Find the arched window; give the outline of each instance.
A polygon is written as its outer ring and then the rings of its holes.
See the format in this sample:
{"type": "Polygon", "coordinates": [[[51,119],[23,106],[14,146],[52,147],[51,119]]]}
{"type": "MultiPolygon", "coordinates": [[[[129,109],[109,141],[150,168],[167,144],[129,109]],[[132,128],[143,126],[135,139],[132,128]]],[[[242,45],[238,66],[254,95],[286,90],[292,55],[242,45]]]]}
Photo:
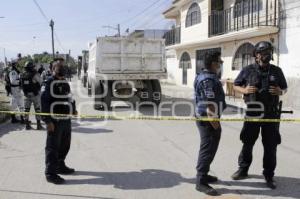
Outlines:
{"type": "Polygon", "coordinates": [[[255,58],[254,60],[253,54],[254,46],[250,43],[243,43],[238,49],[235,54],[233,63],[232,68],[232,70],[240,70],[244,67],[251,64],[255,63],[255,58]]]}
{"type": "Polygon", "coordinates": [[[183,68],[187,69],[191,68],[191,60],[190,55],[186,52],[184,52],[181,57],[180,61],[179,68],[183,68]]]}
{"type": "Polygon", "coordinates": [[[192,26],[201,22],[201,15],[200,8],[197,3],[193,3],[190,7],[187,14],[186,21],[186,27],[188,27],[192,26]]]}

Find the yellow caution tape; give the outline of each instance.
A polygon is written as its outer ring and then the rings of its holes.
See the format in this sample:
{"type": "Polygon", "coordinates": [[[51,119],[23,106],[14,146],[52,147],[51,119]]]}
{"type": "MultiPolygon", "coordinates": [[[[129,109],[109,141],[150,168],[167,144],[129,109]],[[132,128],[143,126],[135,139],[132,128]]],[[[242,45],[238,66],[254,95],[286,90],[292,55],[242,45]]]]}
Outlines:
{"type": "Polygon", "coordinates": [[[275,119],[271,119],[249,118],[211,118],[203,117],[199,118],[195,117],[191,117],[169,116],[121,116],[102,114],[97,115],[77,114],[79,115],[62,114],[40,113],[26,112],[4,111],[0,111],[0,113],[7,114],[33,115],[47,116],[58,117],[67,117],[79,119],[87,119],[120,120],[153,120],[174,121],[209,121],[230,122],[262,122],[266,123],[283,122],[287,122],[300,123],[300,118],[275,119]]]}

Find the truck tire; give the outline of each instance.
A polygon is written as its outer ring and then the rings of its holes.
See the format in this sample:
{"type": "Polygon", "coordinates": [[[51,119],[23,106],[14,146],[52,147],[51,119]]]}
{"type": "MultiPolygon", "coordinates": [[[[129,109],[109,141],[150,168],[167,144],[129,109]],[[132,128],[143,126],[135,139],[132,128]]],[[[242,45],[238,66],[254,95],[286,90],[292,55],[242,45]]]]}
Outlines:
{"type": "Polygon", "coordinates": [[[161,101],[162,96],[161,91],[161,85],[159,80],[151,80],[151,83],[153,92],[151,98],[152,96],[152,102],[153,102],[157,105],[159,105],[161,101]]]}
{"type": "Polygon", "coordinates": [[[103,97],[102,97],[98,95],[102,95],[104,90],[103,89],[103,85],[100,81],[95,84],[94,93],[95,94],[94,97],[94,109],[97,110],[103,110],[103,105],[101,105],[101,102],[103,102],[103,97]]]}
{"type": "Polygon", "coordinates": [[[153,90],[153,89],[152,85],[151,80],[144,80],[143,82],[145,87],[146,88],[142,89],[140,97],[140,101],[143,102],[152,102],[153,90]]]}
{"type": "Polygon", "coordinates": [[[103,99],[103,103],[106,104],[108,110],[112,110],[111,106],[112,96],[112,84],[113,82],[108,80],[108,81],[103,82],[103,92],[105,92],[107,88],[107,90],[106,94],[103,99]]]}

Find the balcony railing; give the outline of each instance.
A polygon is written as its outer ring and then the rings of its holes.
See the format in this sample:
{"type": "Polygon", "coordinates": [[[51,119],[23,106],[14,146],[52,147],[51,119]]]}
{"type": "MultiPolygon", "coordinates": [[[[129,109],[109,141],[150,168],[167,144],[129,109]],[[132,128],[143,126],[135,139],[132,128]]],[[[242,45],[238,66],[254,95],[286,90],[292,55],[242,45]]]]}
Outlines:
{"type": "Polygon", "coordinates": [[[168,46],[178,44],[181,42],[181,27],[177,27],[165,33],[164,39],[165,37],[165,42],[166,46],[168,46]]]}
{"type": "Polygon", "coordinates": [[[261,26],[278,26],[278,14],[279,10],[278,6],[279,4],[278,0],[244,0],[239,3],[235,4],[235,6],[225,10],[221,11],[212,11],[212,13],[209,17],[209,37],[225,34],[231,32],[238,31],[244,29],[261,26]]]}

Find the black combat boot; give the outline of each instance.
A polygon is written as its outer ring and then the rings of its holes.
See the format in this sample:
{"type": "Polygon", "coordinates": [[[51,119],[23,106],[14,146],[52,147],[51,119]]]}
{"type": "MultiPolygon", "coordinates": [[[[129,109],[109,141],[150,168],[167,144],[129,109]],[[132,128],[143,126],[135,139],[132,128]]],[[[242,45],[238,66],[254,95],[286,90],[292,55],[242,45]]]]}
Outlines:
{"type": "Polygon", "coordinates": [[[269,187],[271,189],[276,189],[276,187],[277,187],[275,182],[272,177],[265,177],[267,187],[269,187]]]}
{"type": "Polygon", "coordinates": [[[248,172],[242,169],[239,169],[230,177],[234,180],[239,180],[246,179],[248,176],[248,172]]]}
{"type": "Polygon", "coordinates": [[[21,124],[25,124],[25,121],[24,116],[20,116],[21,120],[21,122],[20,120],[21,124]]]}
{"type": "Polygon", "coordinates": [[[44,130],[44,128],[41,124],[41,121],[39,120],[37,120],[37,130],[44,130]]]}
{"type": "Polygon", "coordinates": [[[65,181],[63,178],[56,174],[47,174],[46,176],[46,180],[50,183],[57,184],[55,185],[63,184],[65,181]]]}
{"type": "Polygon", "coordinates": [[[206,183],[198,183],[200,184],[196,184],[196,190],[210,196],[219,196],[220,194],[212,187],[206,183]]]}
{"type": "Polygon", "coordinates": [[[11,115],[11,123],[15,124],[13,123],[19,123],[21,121],[17,120],[17,119],[15,115],[11,115]]]}
{"type": "Polygon", "coordinates": [[[66,175],[73,174],[75,171],[76,170],[65,165],[64,161],[63,163],[60,163],[58,168],[57,171],[58,174],[62,174],[66,175]]]}
{"type": "Polygon", "coordinates": [[[32,128],[29,121],[27,119],[25,122],[26,126],[26,130],[32,130],[32,128]]]}

